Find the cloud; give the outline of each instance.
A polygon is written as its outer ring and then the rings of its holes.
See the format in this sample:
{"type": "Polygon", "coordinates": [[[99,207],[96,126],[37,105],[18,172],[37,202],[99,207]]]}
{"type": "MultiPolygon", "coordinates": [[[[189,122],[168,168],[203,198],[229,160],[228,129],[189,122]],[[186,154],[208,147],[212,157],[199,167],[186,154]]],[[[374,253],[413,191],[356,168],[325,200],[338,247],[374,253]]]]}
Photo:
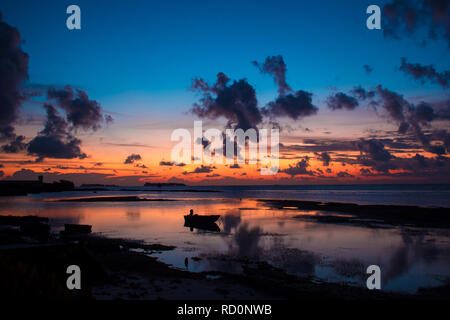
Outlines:
{"type": "Polygon", "coordinates": [[[312,104],[312,93],[300,90],[294,92],[287,84],[285,79],[286,65],[281,56],[275,56],[271,57],[267,57],[264,63],[252,62],[264,73],[268,73],[274,76],[275,81],[279,88],[279,95],[274,101],[270,102],[263,108],[259,108],[254,88],[244,79],[230,83],[230,79],[223,73],[218,73],[216,82],[213,85],[200,78],[194,79],[190,89],[202,94],[199,102],[195,103],[190,111],[201,118],[215,119],[222,118],[227,119],[227,128],[240,128],[244,130],[251,128],[256,128],[263,121],[263,117],[270,117],[271,124],[275,124],[274,119],[278,117],[288,117],[295,120],[304,117],[316,114],[319,109],[312,104]]]}
{"type": "Polygon", "coordinates": [[[406,58],[402,57],[401,61],[402,61],[401,65],[399,69],[412,76],[416,79],[422,81],[422,83],[427,79],[433,83],[437,83],[445,89],[450,88],[450,71],[444,71],[440,72],[436,71],[432,65],[423,65],[416,63],[415,64],[407,62],[406,58]]]}
{"type": "Polygon", "coordinates": [[[130,155],[125,159],[124,164],[131,164],[135,162],[136,161],[141,161],[142,159],[142,157],[138,154],[132,154],[130,155]]]}
{"type": "Polygon", "coordinates": [[[60,117],[57,110],[52,105],[46,104],[44,107],[47,113],[47,120],[44,129],[34,138],[29,142],[27,150],[29,154],[37,156],[39,161],[45,158],[52,158],[69,159],[76,158],[83,159],[88,156],[80,150],[81,141],[70,134],[71,133],[67,130],[68,124],[64,118],[60,117]]]}
{"type": "Polygon", "coordinates": [[[218,174],[209,174],[211,175],[207,175],[205,176],[209,178],[220,177],[220,175],[218,174]]]}
{"type": "Polygon", "coordinates": [[[425,31],[427,39],[434,39],[443,38],[447,40],[450,47],[450,3],[446,0],[427,0],[423,1],[411,0],[395,0],[384,6],[382,10],[383,16],[381,20],[384,35],[395,39],[399,39],[403,36],[410,36],[419,31],[425,31]]]}
{"type": "Polygon", "coordinates": [[[322,162],[324,166],[329,166],[330,162],[331,162],[331,158],[329,154],[330,153],[324,152],[320,153],[315,153],[318,159],[322,162]]]}
{"type": "Polygon", "coordinates": [[[27,145],[24,141],[25,139],[25,137],[21,135],[20,136],[16,136],[10,143],[2,146],[1,149],[6,153],[17,153],[25,149],[26,149],[27,145]]]}
{"type": "Polygon", "coordinates": [[[237,164],[230,165],[229,168],[234,169],[239,169],[242,167],[238,165],[240,164],[235,163],[237,164]]]}
{"type": "Polygon", "coordinates": [[[364,64],[366,65],[363,65],[363,67],[366,72],[367,73],[371,73],[373,69],[368,65],[364,64]]]}
{"type": "Polygon", "coordinates": [[[360,86],[356,86],[351,90],[351,94],[361,100],[371,99],[375,96],[375,92],[373,91],[368,91],[360,86]]]}
{"type": "Polygon", "coordinates": [[[303,139],[303,144],[299,144],[287,145],[280,143],[280,152],[319,152],[342,151],[358,151],[358,149],[355,145],[353,139],[352,141],[348,140],[328,139],[303,139]]]}
{"type": "Polygon", "coordinates": [[[181,167],[187,165],[184,163],[177,163],[169,161],[165,161],[163,160],[161,161],[160,161],[159,165],[162,166],[177,166],[181,167]]]}
{"type": "Polygon", "coordinates": [[[50,88],[48,91],[48,99],[56,99],[57,105],[65,111],[67,115],[67,121],[69,121],[75,129],[80,128],[87,130],[96,130],[100,128],[103,121],[112,122],[112,117],[108,116],[104,117],[99,103],[94,100],[90,100],[88,96],[84,91],[77,89],[74,91],[71,86],[68,85],[62,89],[58,89],[50,88]]]}
{"type": "Polygon", "coordinates": [[[337,177],[342,178],[347,178],[354,177],[353,175],[348,173],[349,172],[342,171],[338,173],[337,176],[337,177]]]}
{"type": "Polygon", "coordinates": [[[229,85],[230,80],[224,73],[218,73],[216,82],[211,86],[202,79],[194,79],[191,89],[195,91],[200,92],[202,96],[199,102],[194,104],[191,112],[201,118],[217,119],[222,117],[228,120],[227,127],[240,128],[244,130],[251,128],[256,128],[257,125],[262,122],[262,116],[258,106],[257,100],[254,88],[244,79],[238,81],[234,81],[229,85]]]}
{"type": "Polygon", "coordinates": [[[195,168],[193,171],[189,172],[185,171],[184,170],[183,175],[193,174],[202,173],[211,173],[215,167],[213,166],[209,166],[201,165],[202,166],[195,168]]]}
{"type": "Polygon", "coordinates": [[[360,139],[360,141],[356,143],[358,147],[362,154],[367,155],[371,160],[376,161],[384,162],[389,161],[392,157],[388,150],[385,149],[384,144],[377,140],[373,139],[370,140],[360,139]]]}
{"type": "Polygon", "coordinates": [[[410,105],[403,97],[403,96],[387,89],[382,87],[381,85],[377,85],[377,92],[381,99],[381,105],[387,112],[391,118],[400,124],[399,131],[404,133],[404,129],[405,117],[404,112],[410,105]]]}
{"type": "Polygon", "coordinates": [[[300,118],[313,115],[317,113],[318,109],[315,105],[312,104],[312,93],[307,92],[299,89],[296,93],[279,96],[276,100],[269,103],[263,109],[263,114],[270,117],[274,118],[279,117],[287,117],[296,120],[300,118]]]}
{"type": "Polygon", "coordinates": [[[251,62],[263,73],[272,75],[276,84],[278,87],[278,91],[279,95],[283,95],[287,92],[293,91],[290,87],[286,82],[286,73],[287,69],[282,56],[278,55],[279,56],[269,56],[265,59],[264,63],[259,63],[256,61],[251,62]]]}
{"type": "Polygon", "coordinates": [[[291,177],[295,177],[297,175],[314,175],[314,172],[309,170],[308,169],[310,165],[309,162],[309,157],[306,157],[306,158],[299,161],[295,164],[293,165],[289,165],[289,167],[279,171],[290,175],[291,177]]]}
{"type": "Polygon", "coordinates": [[[19,32],[16,28],[9,25],[1,20],[1,12],[0,14],[0,141],[5,140],[14,139],[16,136],[14,132],[14,123],[18,120],[19,114],[19,109],[24,98],[21,91],[23,83],[28,77],[28,62],[29,56],[20,48],[21,40],[21,36],[19,32]]]}
{"type": "Polygon", "coordinates": [[[340,92],[339,92],[334,95],[329,97],[328,96],[327,103],[328,107],[333,110],[343,109],[352,110],[356,108],[359,104],[357,99],[344,93],[340,92]]]}

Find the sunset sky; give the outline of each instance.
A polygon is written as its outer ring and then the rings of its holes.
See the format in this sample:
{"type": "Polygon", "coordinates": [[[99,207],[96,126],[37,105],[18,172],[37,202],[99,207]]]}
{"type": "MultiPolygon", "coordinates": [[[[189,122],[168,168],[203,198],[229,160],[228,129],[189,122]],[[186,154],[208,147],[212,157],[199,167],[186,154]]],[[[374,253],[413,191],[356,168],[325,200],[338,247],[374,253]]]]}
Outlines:
{"type": "Polygon", "coordinates": [[[394,1],[127,1],[18,1],[0,1],[0,146],[0,179],[33,179],[41,173],[46,181],[65,179],[80,183],[141,185],[145,182],[179,182],[198,185],[398,183],[450,183],[449,145],[450,97],[450,26],[449,1],[435,0],[426,2],[412,1],[407,5],[394,1]],[[272,176],[260,176],[261,165],[244,164],[239,166],[187,164],[176,165],[171,158],[171,133],[178,128],[193,129],[195,120],[203,120],[203,128],[271,128],[274,123],[280,128],[280,171],[272,176]],[[67,30],[66,7],[76,3],[81,9],[81,30],[67,30]],[[372,4],[380,5],[382,30],[368,30],[366,8],[372,4]],[[20,42],[14,41],[20,33],[20,42]]]}

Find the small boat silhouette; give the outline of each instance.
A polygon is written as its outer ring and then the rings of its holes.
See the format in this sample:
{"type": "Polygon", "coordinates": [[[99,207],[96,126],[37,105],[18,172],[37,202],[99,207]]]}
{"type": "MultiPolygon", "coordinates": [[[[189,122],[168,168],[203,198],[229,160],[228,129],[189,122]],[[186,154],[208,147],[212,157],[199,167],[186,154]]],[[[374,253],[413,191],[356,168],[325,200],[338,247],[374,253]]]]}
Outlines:
{"type": "Polygon", "coordinates": [[[195,224],[202,223],[213,223],[219,219],[220,215],[185,215],[184,218],[186,223],[197,223],[195,224]]]}
{"type": "Polygon", "coordinates": [[[194,228],[202,230],[204,230],[216,232],[220,232],[220,228],[219,227],[215,222],[220,216],[221,215],[201,215],[203,216],[195,215],[186,215],[185,217],[184,215],[185,222],[184,226],[190,228],[192,232],[194,228]]]}

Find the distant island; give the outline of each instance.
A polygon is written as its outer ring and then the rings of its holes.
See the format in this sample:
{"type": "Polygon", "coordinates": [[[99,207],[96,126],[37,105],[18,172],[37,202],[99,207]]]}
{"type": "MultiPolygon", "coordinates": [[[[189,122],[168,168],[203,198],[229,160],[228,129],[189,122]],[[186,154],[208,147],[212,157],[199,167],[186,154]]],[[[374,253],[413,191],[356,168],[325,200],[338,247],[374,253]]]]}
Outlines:
{"type": "Polygon", "coordinates": [[[83,184],[79,187],[119,187],[118,185],[110,184],[83,184]]]}
{"type": "Polygon", "coordinates": [[[186,186],[185,184],[181,183],[150,183],[148,182],[143,185],[146,187],[150,187],[157,186],[155,187],[172,186],[186,186]]]}

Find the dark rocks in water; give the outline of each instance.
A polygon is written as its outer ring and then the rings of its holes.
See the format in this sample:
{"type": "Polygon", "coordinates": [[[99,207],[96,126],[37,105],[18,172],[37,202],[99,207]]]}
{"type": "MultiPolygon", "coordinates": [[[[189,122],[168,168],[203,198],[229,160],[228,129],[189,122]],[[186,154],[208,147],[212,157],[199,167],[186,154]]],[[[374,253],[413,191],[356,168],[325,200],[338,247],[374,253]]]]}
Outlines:
{"type": "Polygon", "coordinates": [[[67,234],[88,234],[92,232],[92,227],[91,225],[73,224],[65,224],[65,228],[64,232],[67,234]]]}
{"type": "MultiPolygon", "coordinates": [[[[288,200],[259,200],[268,206],[277,209],[282,209],[287,207],[292,208],[296,208],[303,211],[317,211],[346,213],[360,219],[375,219],[381,222],[395,226],[400,225],[412,225],[418,227],[427,227],[450,228],[450,208],[434,207],[426,207],[399,205],[361,205],[350,203],[319,202],[313,201],[288,200]]],[[[356,219],[341,217],[328,217],[324,218],[315,218],[329,221],[333,220],[337,223],[342,222],[349,222],[356,219]]]]}
{"type": "Polygon", "coordinates": [[[28,236],[41,240],[45,240],[49,239],[50,233],[50,226],[47,224],[39,222],[25,222],[20,225],[20,231],[22,235],[28,236]]]}
{"type": "Polygon", "coordinates": [[[45,217],[29,216],[0,216],[0,226],[4,226],[2,233],[3,238],[1,242],[5,244],[8,243],[14,243],[23,242],[21,237],[23,236],[37,240],[45,242],[50,239],[50,227],[48,223],[49,219],[45,217]],[[15,228],[17,229],[10,229],[15,228]]]}
{"type": "Polygon", "coordinates": [[[47,217],[29,216],[0,216],[0,225],[6,225],[19,226],[23,223],[48,223],[49,219],[47,217]]]}

